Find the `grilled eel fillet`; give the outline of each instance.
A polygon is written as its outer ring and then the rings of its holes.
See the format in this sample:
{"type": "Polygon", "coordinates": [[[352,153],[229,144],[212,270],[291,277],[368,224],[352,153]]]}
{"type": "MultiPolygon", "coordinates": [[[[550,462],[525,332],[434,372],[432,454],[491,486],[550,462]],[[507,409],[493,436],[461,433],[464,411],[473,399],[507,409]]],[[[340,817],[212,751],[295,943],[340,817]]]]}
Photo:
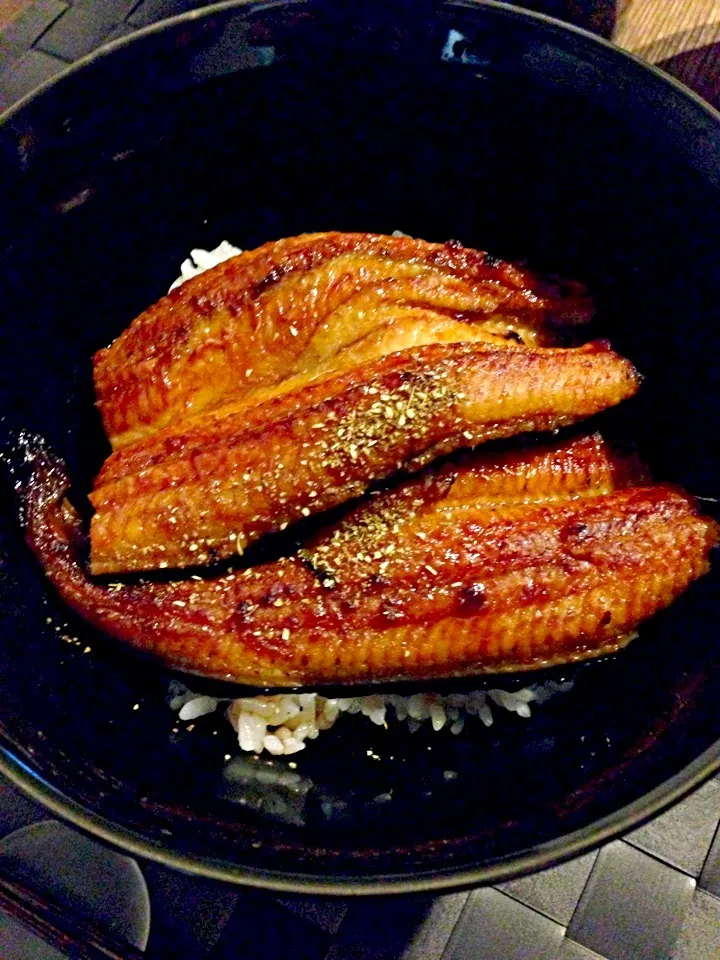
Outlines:
{"type": "Polygon", "coordinates": [[[554,429],[600,412],[637,392],[638,376],[632,365],[600,341],[572,349],[496,346],[486,343],[437,343],[391,354],[363,366],[336,373],[255,405],[235,399],[114,453],[102,469],[90,498],[95,511],[91,525],[91,570],[95,574],[193,566],[241,553],[249,542],[306,516],[332,508],[364,492],[370,484],[402,468],[416,470],[439,454],[522,432],[554,429]]]}
{"type": "Polygon", "coordinates": [[[241,397],[299,374],[312,376],[373,360],[394,351],[439,341],[489,340],[501,343],[506,336],[534,346],[552,343],[550,325],[570,325],[590,320],[593,305],[580,284],[545,281],[522,269],[456,243],[434,244],[406,237],[330,232],[283,239],[242,254],[185,283],[142,313],[115,342],[95,355],[94,372],[97,400],[108,437],[116,450],[180,418],[195,414],[229,393],[241,397]]]}
{"type": "Polygon", "coordinates": [[[68,482],[61,465],[40,455],[35,460],[33,481],[25,488],[26,537],[62,597],[94,625],[184,671],[256,685],[278,686],[442,677],[528,669],[589,658],[619,649],[640,622],[667,605],[708,569],[708,553],[718,542],[718,525],[699,514],[693,500],[677,487],[648,485],[638,462],[613,454],[598,436],[494,459],[475,453],[458,464],[422,473],[394,491],[372,498],[296,554],[265,565],[213,578],[103,586],[88,579],[79,558],[79,521],[66,499],[68,482]]]}

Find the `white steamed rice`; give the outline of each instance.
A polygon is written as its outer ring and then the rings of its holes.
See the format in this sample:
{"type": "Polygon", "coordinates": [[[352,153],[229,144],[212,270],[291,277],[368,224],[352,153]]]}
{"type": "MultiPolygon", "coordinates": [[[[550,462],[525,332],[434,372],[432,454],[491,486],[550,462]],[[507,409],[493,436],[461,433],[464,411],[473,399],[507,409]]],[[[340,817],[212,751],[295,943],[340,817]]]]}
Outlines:
{"type": "Polygon", "coordinates": [[[444,695],[437,693],[418,693],[407,696],[396,694],[376,694],[358,697],[330,698],[314,692],[257,696],[228,700],[197,694],[175,680],[170,685],[168,698],[171,709],[179,712],[179,720],[191,722],[225,705],[227,718],[236,732],[241,750],[258,754],[264,751],[274,755],[290,755],[305,749],[305,740],[312,740],[334,725],[341,714],[360,714],[376,725],[387,727],[389,722],[406,722],[412,733],[428,722],[436,733],[447,727],[453,735],[461,733],[468,717],[477,717],[487,728],[494,722],[492,707],[503,709],[523,718],[531,717],[531,703],[540,705],[556,694],[571,691],[573,681],[550,681],[511,691],[496,688],[444,695]]]}
{"type": "Polygon", "coordinates": [[[190,256],[181,265],[181,275],[171,284],[168,293],[188,280],[225,261],[241,253],[241,249],[234,246],[227,241],[222,241],[217,247],[210,251],[199,248],[191,250],[190,256]]]}
{"type": "MultiPolygon", "coordinates": [[[[393,694],[377,694],[360,697],[328,698],[316,693],[291,693],[226,700],[198,694],[174,680],[170,685],[168,699],[171,709],[179,712],[179,720],[191,722],[226,705],[226,716],[236,732],[241,750],[258,754],[265,751],[274,755],[290,755],[305,749],[305,741],[317,738],[322,731],[331,728],[341,714],[361,714],[378,726],[387,726],[389,721],[406,722],[412,733],[428,722],[436,733],[447,727],[453,735],[461,733],[468,717],[477,717],[487,728],[494,722],[491,704],[524,718],[531,717],[530,703],[542,704],[555,694],[569,692],[574,683],[550,681],[511,691],[496,688],[444,695],[433,693],[419,693],[408,696],[393,694]]],[[[194,249],[181,266],[181,275],[171,284],[170,291],[193,277],[243,251],[223,240],[214,250],[194,249]]],[[[393,236],[408,236],[396,230],[393,236]]]]}

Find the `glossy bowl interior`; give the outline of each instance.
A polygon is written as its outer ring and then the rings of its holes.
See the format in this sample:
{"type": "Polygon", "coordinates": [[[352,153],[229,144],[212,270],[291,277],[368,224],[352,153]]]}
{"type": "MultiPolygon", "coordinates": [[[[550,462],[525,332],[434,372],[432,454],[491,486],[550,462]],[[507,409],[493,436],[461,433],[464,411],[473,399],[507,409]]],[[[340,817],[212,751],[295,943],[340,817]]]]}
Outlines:
{"type": "MultiPolygon", "coordinates": [[[[717,496],[720,471],[716,304],[720,301],[720,124],[716,115],[668,79],[584,33],[500,5],[471,3],[331,5],[311,1],[224,5],[170,22],[89,61],[14,111],[0,130],[0,242],[3,283],[0,334],[2,432],[37,430],[67,459],[81,497],[106,450],[92,402],[90,357],[167,288],[191,247],[212,247],[224,238],[245,248],[285,235],[320,229],[403,231],[432,240],[454,239],[589,283],[599,306],[597,328],[647,376],[640,396],[604,421],[610,432],[634,437],[659,478],[681,482],[697,495],[717,496]]],[[[245,883],[319,891],[381,892],[494,880],[565,858],[637,822],[683,793],[720,765],[719,577],[703,579],[619,657],[574,670],[575,688],[538,709],[531,720],[499,715],[490,730],[471,721],[461,736],[382,728],[348,717],[288,762],[237,758],[232,732],[219,715],[179,725],[164,702],[169,673],[105,640],[65,611],[43,582],[19,535],[10,479],[3,488],[0,583],[0,766],[20,785],[64,816],[124,847],[187,869],[245,883]]]]}

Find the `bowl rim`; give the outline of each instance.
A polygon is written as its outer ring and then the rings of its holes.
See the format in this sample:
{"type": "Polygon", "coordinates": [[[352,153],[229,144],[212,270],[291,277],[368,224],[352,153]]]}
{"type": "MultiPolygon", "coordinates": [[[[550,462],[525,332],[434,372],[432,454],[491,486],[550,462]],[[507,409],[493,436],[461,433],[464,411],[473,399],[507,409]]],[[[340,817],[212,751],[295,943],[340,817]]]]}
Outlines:
{"type": "MultiPolygon", "coordinates": [[[[588,852],[636,828],[684,798],[720,770],[720,737],[696,758],[658,786],[615,811],[580,828],[511,855],[474,867],[461,866],[342,877],[253,867],[218,858],[178,851],[169,843],[154,841],[110,820],[68,796],[35,771],[0,736],[0,773],[31,799],[80,830],[125,852],[193,875],[268,890],[316,895],[374,895],[440,892],[497,883],[560,864],[588,852]]],[[[30,91],[0,116],[0,129],[45,92],[87,66],[141,39],[182,25],[246,7],[258,12],[278,7],[303,6],[308,0],[223,0],[143,27],[124,37],[102,45],[30,91]]],[[[720,112],[684,84],[647,61],[588,31],[543,13],[523,9],[499,0],[445,0],[444,5],[467,9],[486,8],[510,19],[546,24],[599,47],[618,60],[634,64],[664,86],[673,88],[720,129],[720,112]]]]}
{"type": "Polygon", "coordinates": [[[654,789],[610,814],[583,827],[507,857],[479,866],[410,870],[389,874],[348,876],[344,877],[251,867],[219,858],[181,852],[167,844],[151,841],[87,808],[58,790],[0,743],[0,771],[29,797],[84,832],[132,855],[158,862],[164,866],[209,879],[280,892],[313,895],[374,895],[443,892],[502,882],[557,865],[589,852],[641,826],[699,787],[720,769],[720,743],[720,738],[694,760],[654,789]]]}

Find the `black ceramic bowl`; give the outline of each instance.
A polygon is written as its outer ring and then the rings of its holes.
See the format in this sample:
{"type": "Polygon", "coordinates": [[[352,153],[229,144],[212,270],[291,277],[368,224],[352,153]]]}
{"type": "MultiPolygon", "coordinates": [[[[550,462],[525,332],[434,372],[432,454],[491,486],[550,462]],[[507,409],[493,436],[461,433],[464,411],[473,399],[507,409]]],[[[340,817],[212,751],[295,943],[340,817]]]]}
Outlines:
{"type": "MultiPolygon", "coordinates": [[[[718,493],[717,305],[720,300],[720,124],[716,113],[668,78],[582,32],[498,4],[459,2],[332,5],[310,2],[232,3],[176,19],[90,58],[11,112],[0,131],[2,431],[37,430],[66,458],[81,493],[106,452],[92,404],[90,356],[166,289],[189,250],[228,239],[247,249],[271,238],[320,229],[403,231],[435,241],[452,238],[588,282],[599,304],[598,330],[636,363],[646,378],[641,394],[609,424],[634,437],[657,474],[708,497],[718,493]]],[[[710,575],[649,625],[621,656],[574,671],[574,690],[545,704],[530,721],[500,715],[491,729],[470,722],[461,736],[380,728],[347,717],[287,763],[223,758],[238,751],[221,717],[179,726],[164,702],[169,674],[101,639],[62,609],[23,546],[8,486],[3,496],[0,584],[0,767],[14,782],[62,816],[128,850],[206,875],[274,888],[366,892],[438,888],[505,878],[579,853],[664,808],[720,766],[720,672],[717,652],[718,576],[710,575]]]]}

